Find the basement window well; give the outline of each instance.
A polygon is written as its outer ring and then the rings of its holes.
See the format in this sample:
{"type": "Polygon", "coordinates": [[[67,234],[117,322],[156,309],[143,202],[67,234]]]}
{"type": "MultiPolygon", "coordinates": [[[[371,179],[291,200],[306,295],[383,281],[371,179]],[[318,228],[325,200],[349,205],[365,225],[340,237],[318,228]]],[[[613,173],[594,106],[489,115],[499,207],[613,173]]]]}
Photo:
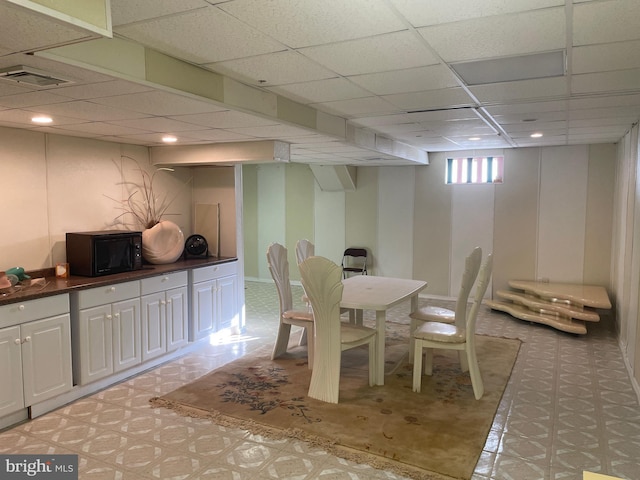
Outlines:
{"type": "Polygon", "coordinates": [[[449,158],[447,160],[445,184],[499,184],[503,183],[503,157],[499,156],[493,157],[471,157],[449,158]]]}

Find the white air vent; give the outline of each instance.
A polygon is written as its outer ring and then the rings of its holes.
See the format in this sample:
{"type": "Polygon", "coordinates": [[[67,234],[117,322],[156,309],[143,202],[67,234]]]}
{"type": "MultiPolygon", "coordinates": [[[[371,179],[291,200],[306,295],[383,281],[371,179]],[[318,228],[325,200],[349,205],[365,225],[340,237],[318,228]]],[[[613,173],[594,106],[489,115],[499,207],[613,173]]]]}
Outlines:
{"type": "Polygon", "coordinates": [[[55,77],[46,72],[37,70],[30,67],[18,66],[0,69],[0,79],[8,80],[23,84],[42,88],[69,84],[74,83],[71,80],[55,77]]]}

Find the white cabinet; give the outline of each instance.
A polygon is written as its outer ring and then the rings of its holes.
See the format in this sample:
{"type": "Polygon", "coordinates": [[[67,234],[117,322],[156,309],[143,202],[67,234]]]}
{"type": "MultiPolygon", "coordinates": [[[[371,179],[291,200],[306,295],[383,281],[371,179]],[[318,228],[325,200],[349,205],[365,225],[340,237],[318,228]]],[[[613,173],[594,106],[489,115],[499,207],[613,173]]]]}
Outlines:
{"type": "Polygon", "coordinates": [[[181,271],[141,280],[141,306],[142,360],[145,361],[175,350],[188,343],[188,312],[187,271],[181,271]]]}
{"type": "Polygon", "coordinates": [[[197,340],[203,338],[212,333],[231,327],[238,318],[238,302],[237,267],[235,262],[221,264],[194,269],[190,272],[191,276],[192,300],[191,323],[191,340],[197,340]]]}
{"type": "Polygon", "coordinates": [[[74,375],[80,386],[124,370],[142,362],[140,312],[140,281],[132,281],[80,291],[71,295],[71,305],[74,312],[73,328],[74,375]]]}
{"type": "Polygon", "coordinates": [[[0,417],[20,410],[71,390],[72,386],[71,342],[69,304],[69,297],[66,294],[0,306],[0,386],[0,417]]]}

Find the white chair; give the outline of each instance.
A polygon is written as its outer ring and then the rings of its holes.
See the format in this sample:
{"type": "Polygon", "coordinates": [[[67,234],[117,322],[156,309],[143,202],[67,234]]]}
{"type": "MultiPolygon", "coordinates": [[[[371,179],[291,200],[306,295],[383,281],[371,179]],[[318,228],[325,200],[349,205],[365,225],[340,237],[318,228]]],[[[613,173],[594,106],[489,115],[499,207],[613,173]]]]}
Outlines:
{"type": "Polygon", "coordinates": [[[301,263],[299,267],[303,286],[312,306],[315,319],[315,355],[308,395],[313,398],[330,403],[338,403],[340,372],[342,351],[363,345],[369,345],[369,386],[375,385],[377,358],[377,331],[373,328],[345,323],[340,321],[340,303],[342,298],[343,286],[341,281],[342,267],[323,257],[313,256],[301,263]]]}
{"type": "Polygon", "coordinates": [[[307,258],[315,255],[315,247],[313,243],[306,239],[302,239],[297,241],[295,250],[297,263],[298,265],[304,261],[307,258]]]}
{"type": "Polygon", "coordinates": [[[426,322],[412,334],[415,344],[413,374],[413,392],[420,392],[422,377],[422,357],[423,349],[425,349],[424,375],[431,375],[433,367],[433,349],[449,349],[458,350],[462,371],[469,371],[475,399],[479,399],[483,396],[484,388],[481,374],[478,365],[475,347],[475,331],[477,315],[491,277],[492,269],[492,257],[490,253],[481,268],[478,277],[473,303],[467,315],[466,324],[462,327],[455,325],[439,322],[426,322]]]}
{"type": "MultiPolygon", "coordinates": [[[[310,329],[312,333],[314,320],[313,315],[310,311],[297,310],[293,310],[293,306],[292,293],[289,274],[288,252],[285,247],[277,243],[273,243],[268,248],[266,256],[269,270],[276,286],[278,292],[280,307],[280,318],[278,330],[274,347],[271,358],[274,359],[282,355],[286,352],[290,337],[291,326],[294,325],[304,328],[301,338],[301,343],[303,345],[302,339],[306,339],[305,332],[310,329]]],[[[309,368],[312,368],[314,358],[313,341],[307,344],[308,351],[307,352],[309,368]]]]}
{"type": "MultiPolygon", "coordinates": [[[[480,247],[475,247],[473,251],[465,258],[465,268],[462,278],[461,285],[456,302],[455,311],[449,309],[432,306],[421,307],[410,314],[410,332],[414,332],[423,322],[438,322],[454,324],[463,328],[466,322],[469,296],[481,265],[482,251],[480,247]]],[[[410,339],[409,360],[412,361],[414,348],[413,337],[410,339]]]]}

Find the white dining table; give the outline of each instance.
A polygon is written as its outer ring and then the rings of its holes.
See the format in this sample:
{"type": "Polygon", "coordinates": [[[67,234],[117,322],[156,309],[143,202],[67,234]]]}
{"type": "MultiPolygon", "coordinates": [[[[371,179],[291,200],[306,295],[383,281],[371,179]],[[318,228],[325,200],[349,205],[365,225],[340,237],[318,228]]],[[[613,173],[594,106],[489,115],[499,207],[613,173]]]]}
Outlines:
{"type": "Polygon", "coordinates": [[[384,385],[384,364],[386,311],[390,308],[409,299],[411,303],[411,312],[418,308],[418,293],[428,286],[426,281],[367,275],[356,275],[343,280],[343,292],[340,307],[355,310],[357,318],[362,319],[362,310],[372,310],[376,312],[377,345],[378,351],[376,385],[384,385]]]}

